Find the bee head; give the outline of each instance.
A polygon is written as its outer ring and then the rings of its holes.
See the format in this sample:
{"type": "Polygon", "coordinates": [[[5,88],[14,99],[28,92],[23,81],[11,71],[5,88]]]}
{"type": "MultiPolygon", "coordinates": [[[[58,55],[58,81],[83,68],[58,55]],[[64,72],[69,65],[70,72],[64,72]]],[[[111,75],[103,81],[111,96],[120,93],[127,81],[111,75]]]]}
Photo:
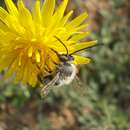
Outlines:
{"type": "Polygon", "coordinates": [[[74,59],[74,57],[70,55],[66,54],[61,54],[63,55],[59,55],[61,56],[59,57],[62,62],[64,62],[73,61],[74,59]]]}

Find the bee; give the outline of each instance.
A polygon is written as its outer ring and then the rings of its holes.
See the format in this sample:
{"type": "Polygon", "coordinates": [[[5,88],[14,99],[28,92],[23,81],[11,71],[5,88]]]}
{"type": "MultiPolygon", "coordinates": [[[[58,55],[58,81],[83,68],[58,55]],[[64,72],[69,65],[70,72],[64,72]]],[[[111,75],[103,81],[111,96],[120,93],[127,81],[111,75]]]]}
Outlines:
{"type": "MultiPolygon", "coordinates": [[[[61,86],[70,84],[74,79],[76,77],[77,71],[76,65],[73,64],[74,58],[72,55],[78,52],[80,53],[81,49],[76,51],[70,54],[69,53],[67,48],[65,44],[56,36],[54,37],[63,45],[66,50],[66,54],[60,54],[56,51],[52,49],[50,50],[54,51],[59,59],[60,62],[57,64],[58,63],[53,63],[56,64],[56,68],[55,72],[48,74],[50,75],[44,76],[44,75],[40,73],[38,76],[38,81],[39,79],[40,83],[45,85],[41,90],[41,94],[47,95],[49,92],[51,88],[55,87],[59,87],[61,86]]],[[[82,49],[82,51],[83,50],[86,49],[86,48],[82,49]]]]}

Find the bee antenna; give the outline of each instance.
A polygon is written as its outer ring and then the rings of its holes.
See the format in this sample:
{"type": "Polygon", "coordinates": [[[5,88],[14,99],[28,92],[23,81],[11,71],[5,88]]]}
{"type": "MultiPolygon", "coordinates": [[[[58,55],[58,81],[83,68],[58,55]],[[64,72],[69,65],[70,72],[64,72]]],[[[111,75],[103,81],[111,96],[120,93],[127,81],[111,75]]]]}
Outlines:
{"type": "Polygon", "coordinates": [[[105,44],[96,44],[96,45],[89,47],[83,48],[71,53],[68,55],[72,55],[76,53],[86,49],[90,49],[97,46],[101,46],[105,44]]]}
{"type": "Polygon", "coordinates": [[[57,36],[54,36],[65,48],[68,56],[69,54],[68,49],[64,43],[63,44],[63,40],[62,42],[57,36]]]}

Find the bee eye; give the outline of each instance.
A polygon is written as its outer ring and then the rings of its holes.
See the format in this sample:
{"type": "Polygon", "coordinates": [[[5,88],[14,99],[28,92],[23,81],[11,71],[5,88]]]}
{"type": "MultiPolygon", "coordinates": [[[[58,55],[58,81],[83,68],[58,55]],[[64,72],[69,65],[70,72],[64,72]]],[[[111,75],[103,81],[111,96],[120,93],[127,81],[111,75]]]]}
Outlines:
{"type": "Polygon", "coordinates": [[[74,60],[74,57],[70,55],[66,55],[64,54],[60,56],[60,60],[63,62],[72,61],[74,60]]]}
{"type": "Polygon", "coordinates": [[[70,55],[69,55],[68,59],[69,61],[73,61],[74,59],[74,57],[70,55]]]}
{"type": "Polygon", "coordinates": [[[71,57],[72,60],[74,60],[74,57],[71,57]]]}
{"type": "Polygon", "coordinates": [[[64,62],[68,60],[67,56],[65,55],[61,55],[60,58],[60,60],[64,62]]]}

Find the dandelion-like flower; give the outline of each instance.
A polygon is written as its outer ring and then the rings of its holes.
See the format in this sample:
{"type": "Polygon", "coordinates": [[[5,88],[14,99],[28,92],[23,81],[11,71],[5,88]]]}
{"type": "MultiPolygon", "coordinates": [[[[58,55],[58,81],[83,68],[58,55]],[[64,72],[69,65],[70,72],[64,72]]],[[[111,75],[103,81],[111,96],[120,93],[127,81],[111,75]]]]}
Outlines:
{"type": "MultiPolygon", "coordinates": [[[[22,83],[27,83],[31,85],[35,86],[37,82],[37,76],[41,70],[46,75],[46,66],[52,71],[54,71],[56,66],[54,63],[60,63],[59,58],[53,50],[60,54],[66,54],[66,50],[64,46],[55,38],[55,36],[62,40],[70,53],[72,53],[77,50],[89,47],[95,45],[97,41],[80,42],[81,39],[86,37],[89,33],[80,31],[85,28],[89,25],[87,24],[82,24],[85,19],[89,16],[85,13],[83,13],[71,21],[69,21],[70,16],[72,15],[73,11],[68,12],[66,15],[64,14],[68,1],[69,0],[62,0],[61,4],[55,9],[56,0],[45,0],[41,9],[40,6],[40,0],[35,0],[34,7],[32,12],[27,9],[24,4],[22,0],[18,0],[17,6],[10,0],[5,0],[6,8],[7,6],[7,11],[0,6],[0,57],[1,55],[0,64],[0,71],[6,69],[5,78],[15,75],[15,81],[22,81],[22,83]]],[[[74,64],[86,64],[90,62],[90,59],[74,54],[74,64]]]]}

